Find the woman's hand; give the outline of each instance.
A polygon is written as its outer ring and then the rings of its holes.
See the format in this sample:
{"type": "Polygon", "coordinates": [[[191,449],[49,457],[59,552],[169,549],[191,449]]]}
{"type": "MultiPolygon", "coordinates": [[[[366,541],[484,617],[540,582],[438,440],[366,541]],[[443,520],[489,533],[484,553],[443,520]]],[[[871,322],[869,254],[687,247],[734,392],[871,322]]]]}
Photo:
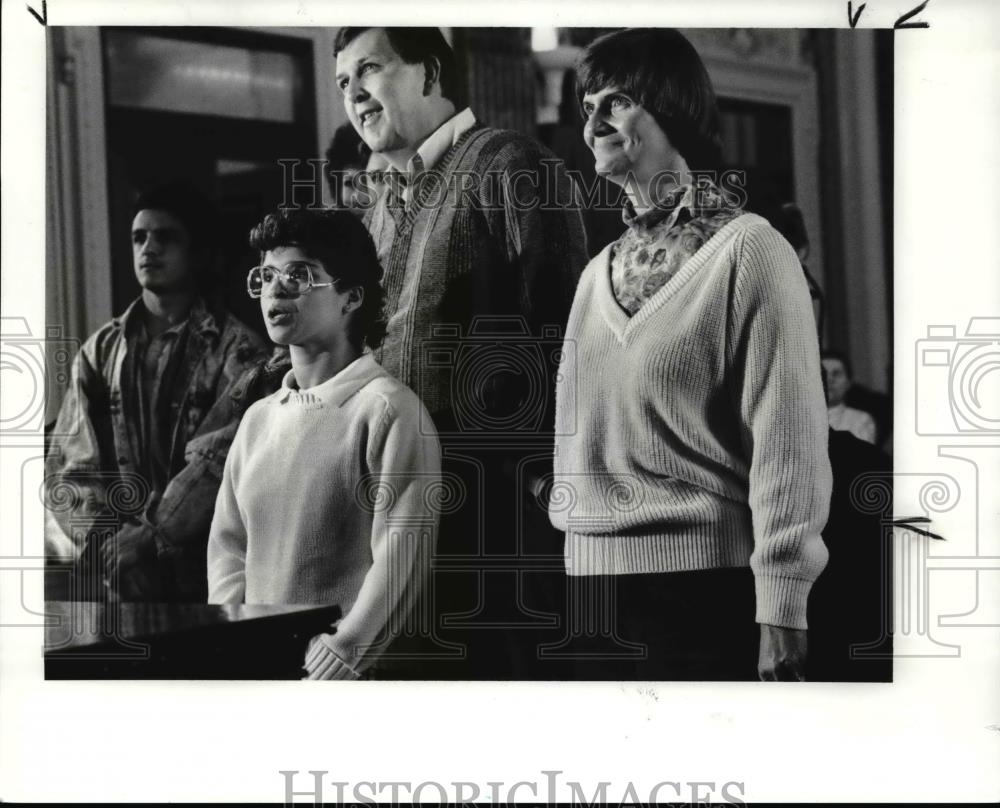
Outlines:
{"type": "Polygon", "coordinates": [[[307,680],[358,679],[362,677],[343,660],[324,642],[323,637],[330,638],[330,633],[313,636],[307,647],[303,669],[306,674],[303,678],[307,680]]]}
{"type": "Polygon", "coordinates": [[[762,681],[805,681],[805,664],[807,653],[807,632],[803,630],[786,628],[761,623],[760,628],[761,634],[758,667],[758,674],[762,681]]]}

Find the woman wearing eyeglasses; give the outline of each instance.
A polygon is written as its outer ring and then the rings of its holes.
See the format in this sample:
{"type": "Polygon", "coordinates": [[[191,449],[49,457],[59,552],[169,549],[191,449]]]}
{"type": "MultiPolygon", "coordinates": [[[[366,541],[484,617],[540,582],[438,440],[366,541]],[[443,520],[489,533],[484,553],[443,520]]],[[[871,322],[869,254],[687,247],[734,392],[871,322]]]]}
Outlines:
{"type": "Polygon", "coordinates": [[[281,210],[268,216],[251,231],[250,245],[261,253],[261,264],[248,273],[248,293],[259,301],[270,338],[289,348],[291,367],[278,391],[253,405],[243,418],[226,463],[207,548],[210,603],[338,604],[344,615],[333,633],[319,635],[310,645],[304,665],[311,679],[357,678],[369,668],[392,638],[390,626],[399,626],[427,576],[437,520],[432,498],[440,491],[440,450],[434,427],[416,394],[381,368],[364,346],[377,347],[383,334],[381,272],[370,236],[357,218],[345,211],[281,210]]]}

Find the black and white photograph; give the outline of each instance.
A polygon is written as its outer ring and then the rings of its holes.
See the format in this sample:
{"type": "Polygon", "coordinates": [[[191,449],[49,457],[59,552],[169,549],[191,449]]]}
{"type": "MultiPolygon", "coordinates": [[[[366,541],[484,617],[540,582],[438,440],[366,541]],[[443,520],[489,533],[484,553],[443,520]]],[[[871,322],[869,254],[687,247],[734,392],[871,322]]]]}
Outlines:
{"type": "Polygon", "coordinates": [[[891,474],[891,407],[892,31],[725,29],[434,28],[348,27],[294,35],[243,28],[53,28],[48,56],[50,127],[48,318],[80,345],[63,390],[47,391],[47,600],[68,611],[83,605],[95,630],[78,637],[53,635],[46,674],[81,676],[688,680],[891,680],[891,636],[883,618],[892,578],[887,534],[851,486],[891,474]],[[87,120],[103,127],[103,172],[86,177],[73,151],[87,120]],[[92,224],[106,260],[82,255],[74,238],[92,224]],[[249,659],[212,647],[231,636],[253,637],[249,659]],[[849,214],[863,205],[871,211],[859,240],[849,214]],[[321,122],[316,92],[327,92],[335,119],[321,122]],[[846,55],[865,58],[871,71],[844,71],[846,55]],[[99,211],[89,190],[107,186],[99,211]]]}
{"type": "Polygon", "coordinates": [[[2,743],[8,748],[42,696],[66,750],[87,737],[188,744],[174,782],[144,791],[136,749],[82,790],[43,781],[59,762],[19,761],[10,799],[340,801],[663,801],[749,803],[761,799],[893,799],[921,792],[900,772],[878,777],[880,743],[916,743],[938,721],[966,751],[934,793],[973,800],[1000,789],[981,764],[1000,748],[1000,702],[977,684],[996,680],[998,626],[994,480],[1000,405],[1000,296],[989,268],[996,239],[987,192],[997,159],[970,166],[964,156],[993,154],[1000,44],[953,10],[833,2],[782,16],[780,4],[614,8],[471,14],[428,3],[428,15],[291,2],[237,12],[168,2],[158,11],[93,3],[93,16],[31,1],[15,15],[34,40],[21,87],[4,34],[4,107],[34,111],[33,138],[4,136],[3,397],[5,589],[0,632],[17,635],[11,681],[33,680],[2,743]],[[823,791],[809,777],[817,761],[837,748],[856,773],[823,791]],[[494,765],[468,748],[440,761],[449,731],[493,736],[494,765]],[[216,779],[196,752],[230,744],[216,779]],[[952,681],[954,704],[914,695],[952,681]],[[970,217],[957,240],[945,211],[970,217]],[[259,733],[251,767],[238,751],[259,733]]]}

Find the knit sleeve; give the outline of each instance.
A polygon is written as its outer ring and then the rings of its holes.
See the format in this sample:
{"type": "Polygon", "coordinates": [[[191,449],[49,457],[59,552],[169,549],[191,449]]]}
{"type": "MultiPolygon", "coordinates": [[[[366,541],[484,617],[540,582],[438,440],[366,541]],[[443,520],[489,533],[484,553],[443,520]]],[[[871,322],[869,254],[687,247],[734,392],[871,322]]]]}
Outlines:
{"type": "Polygon", "coordinates": [[[209,533],[207,552],[208,603],[243,603],[245,594],[247,533],[236,496],[247,430],[251,427],[248,419],[244,419],[239,427],[231,449],[226,459],[209,533]]]}
{"type": "Polygon", "coordinates": [[[520,310],[532,332],[537,334],[542,326],[564,326],[581,272],[588,262],[586,235],[581,213],[582,203],[579,192],[562,161],[524,138],[513,138],[497,151],[484,173],[486,180],[480,186],[483,208],[487,213],[487,224],[493,237],[502,247],[506,260],[517,275],[520,310]]]}
{"type": "Polygon", "coordinates": [[[736,277],[733,294],[730,360],[736,384],[742,441],[749,461],[749,496],[755,544],[750,563],[755,576],[757,599],[756,622],[797,629],[806,629],[806,606],[809,589],[827,563],[828,554],[820,534],[827,520],[832,484],[827,444],[827,413],[823,395],[816,325],[802,269],[791,246],[769,225],[751,225],[736,244],[736,277]]]}
{"type": "Polygon", "coordinates": [[[437,531],[438,513],[435,503],[440,491],[440,447],[430,419],[417,397],[407,389],[405,396],[395,396],[388,402],[377,427],[373,430],[367,453],[370,476],[359,489],[365,491],[362,504],[373,511],[373,519],[370,543],[372,562],[354,603],[332,633],[320,635],[319,640],[330,653],[311,653],[305,662],[311,678],[344,678],[367,669],[400,630],[430,574],[430,563],[437,531]]]}

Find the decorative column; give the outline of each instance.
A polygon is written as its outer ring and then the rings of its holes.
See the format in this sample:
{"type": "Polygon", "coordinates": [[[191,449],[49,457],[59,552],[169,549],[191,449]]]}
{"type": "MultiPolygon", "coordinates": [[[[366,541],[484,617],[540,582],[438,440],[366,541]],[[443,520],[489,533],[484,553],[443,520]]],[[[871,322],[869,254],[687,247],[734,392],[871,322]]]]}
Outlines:
{"type": "Polygon", "coordinates": [[[534,66],[530,44],[530,28],[453,28],[453,42],[460,68],[464,70],[469,103],[478,120],[489,126],[513,129],[529,135],[535,135],[535,98],[538,81],[534,66]]]}

